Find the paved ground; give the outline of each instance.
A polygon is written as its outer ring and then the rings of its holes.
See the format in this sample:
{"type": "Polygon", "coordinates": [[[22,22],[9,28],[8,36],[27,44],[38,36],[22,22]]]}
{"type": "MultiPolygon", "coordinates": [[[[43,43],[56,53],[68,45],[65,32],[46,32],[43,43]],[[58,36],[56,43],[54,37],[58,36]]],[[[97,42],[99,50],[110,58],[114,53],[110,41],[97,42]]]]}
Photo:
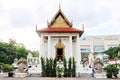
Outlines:
{"type": "Polygon", "coordinates": [[[69,77],[63,78],[64,77],[60,78],[48,77],[43,77],[35,76],[22,78],[21,78],[7,77],[7,74],[0,74],[0,80],[120,80],[120,78],[116,79],[112,79],[100,78],[94,78],[89,75],[90,74],[83,73],[83,75],[82,73],[80,77],[71,78],[67,78],[69,77]]]}

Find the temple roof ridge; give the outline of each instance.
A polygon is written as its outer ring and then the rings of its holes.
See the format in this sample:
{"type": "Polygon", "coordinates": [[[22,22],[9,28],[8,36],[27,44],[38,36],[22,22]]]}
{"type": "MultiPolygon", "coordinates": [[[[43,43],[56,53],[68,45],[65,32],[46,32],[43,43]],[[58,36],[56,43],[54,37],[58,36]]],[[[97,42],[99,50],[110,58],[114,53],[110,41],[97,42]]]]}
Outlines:
{"type": "Polygon", "coordinates": [[[64,14],[62,10],[61,11],[61,6],[59,4],[59,8],[57,12],[54,16],[50,22],[46,22],[48,23],[48,27],[54,26],[53,25],[55,22],[56,24],[56,20],[60,17],[58,16],[61,16],[65,23],[70,27],[72,27],[72,21],[70,22],[64,14]]]}

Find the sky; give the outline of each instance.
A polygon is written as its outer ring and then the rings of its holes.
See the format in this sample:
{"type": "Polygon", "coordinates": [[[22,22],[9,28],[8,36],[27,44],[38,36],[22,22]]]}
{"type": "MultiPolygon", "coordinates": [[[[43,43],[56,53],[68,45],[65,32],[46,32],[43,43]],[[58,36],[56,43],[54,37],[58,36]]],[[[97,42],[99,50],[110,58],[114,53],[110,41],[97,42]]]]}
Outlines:
{"type": "Polygon", "coordinates": [[[29,49],[33,51],[39,51],[40,45],[40,39],[36,32],[36,24],[39,30],[40,29],[47,27],[47,20],[50,21],[59,9],[59,3],[61,6],[61,8],[66,17],[71,21],[72,19],[73,21],[73,27],[75,28],[82,29],[82,24],[84,24],[84,34],[81,36],[108,35],[120,35],[120,0],[0,0],[0,40],[7,42],[10,38],[14,39],[17,43],[21,43],[24,44],[27,49],[29,49]]]}

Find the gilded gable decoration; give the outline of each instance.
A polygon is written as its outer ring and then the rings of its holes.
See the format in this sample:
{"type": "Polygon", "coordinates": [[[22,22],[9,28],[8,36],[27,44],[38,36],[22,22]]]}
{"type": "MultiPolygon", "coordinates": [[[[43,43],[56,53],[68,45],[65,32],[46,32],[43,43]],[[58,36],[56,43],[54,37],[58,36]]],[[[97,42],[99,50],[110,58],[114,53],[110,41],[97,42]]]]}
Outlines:
{"type": "Polygon", "coordinates": [[[59,8],[58,12],[57,12],[50,22],[47,22],[49,28],[50,27],[72,27],[72,21],[70,22],[66,17],[60,8],[59,8]]]}

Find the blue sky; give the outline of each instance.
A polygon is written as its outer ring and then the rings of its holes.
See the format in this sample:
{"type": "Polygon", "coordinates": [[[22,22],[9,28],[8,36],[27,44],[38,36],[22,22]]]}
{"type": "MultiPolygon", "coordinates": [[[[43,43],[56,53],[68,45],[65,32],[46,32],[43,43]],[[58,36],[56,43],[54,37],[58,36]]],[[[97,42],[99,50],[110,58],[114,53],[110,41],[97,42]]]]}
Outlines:
{"type": "Polygon", "coordinates": [[[59,3],[61,4],[61,8],[64,13],[69,20],[73,20],[73,27],[80,29],[82,29],[82,24],[84,24],[84,27],[85,31],[83,35],[83,36],[94,35],[120,35],[120,0],[0,0],[0,39],[4,41],[8,41],[9,38],[12,38],[16,40],[17,41],[15,42],[22,43],[26,46],[26,48],[33,50],[39,50],[40,41],[38,36],[35,31],[35,25],[37,25],[39,30],[40,29],[46,27],[47,27],[47,20],[49,20],[50,21],[57,11],[59,7],[59,3]]]}

